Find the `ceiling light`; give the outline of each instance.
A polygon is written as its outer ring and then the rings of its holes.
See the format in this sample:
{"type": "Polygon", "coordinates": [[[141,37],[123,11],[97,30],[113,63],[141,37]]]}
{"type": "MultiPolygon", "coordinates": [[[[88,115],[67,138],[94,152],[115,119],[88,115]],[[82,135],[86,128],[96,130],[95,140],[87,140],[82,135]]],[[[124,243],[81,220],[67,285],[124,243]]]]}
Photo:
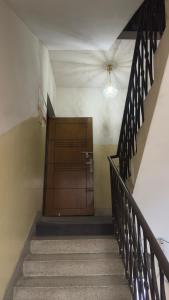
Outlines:
{"type": "Polygon", "coordinates": [[[113,67],[112,64],[108,64],[107,67],[108,78],[107,79],[107,83],[103,91],[104,96],[108,98],[113,98],[117,95],[118,91],[117,90],[113,85],[112,81],[112,77],[111,76],[113,67]]]}

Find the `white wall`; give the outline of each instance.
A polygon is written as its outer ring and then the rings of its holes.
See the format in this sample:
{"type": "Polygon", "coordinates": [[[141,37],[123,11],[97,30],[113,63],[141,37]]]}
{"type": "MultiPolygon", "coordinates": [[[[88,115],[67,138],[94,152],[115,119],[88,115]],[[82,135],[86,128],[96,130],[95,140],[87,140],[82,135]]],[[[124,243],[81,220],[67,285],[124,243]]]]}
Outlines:
{"type": "Polygon", "coordinates": [[[91,0],[82,1],[84,0],[59,0],[61,1],[47,0],[6,0],[17,13],[25,22],[28,26],[50,49],[73,50],[77,51],[86,49],[90,50],[107,49],[111,48],[113,42],[115,41],[138,8],[142,1],[143,0],[107,0],[101,1],[95,0],[89,1],[91,0]]]}
{"type": "MultiPolygon", "coordinates": [[[[161,48],[159,48],[158,59],[158,64],[156,68],[156,72],[161,73],[161,63],[166,55],[168,57],[159,92],[155,109],[148,136],[136,182],[134,190],[134,196],[151,228],[157,238],[161,237],[169,241],[169,96],[168,89],[169,67],[169,42],[168,38],[169,32],[169,23],[167,18],[167,27],[161,44],[161,48]]],[[[169,246],[166,242],[164,245],[164,250],[169,260],[169,246]]]]}
{"type": "Polygon", "coordinates": [[[54,106],[55,106],[56,115],[63,117],[93,117],[93,126],[94,140],[94,144],[101,144],[105,145],[112,144],[117,144],[118,141],[125,100],[126,98],[126,90],[120,90],[116,98],[112,99],[106,98],[103,96],[102,89],[96,88],[57,88],[57,100],[54,106]]]}
{"type": "MultiPolygon", "coordinates": [[[[162,237],[169,241],[169,120],[169,112],[168,89],[169,66],[169,62],[168,60],[160,91],[157,104],[150,129],[147,141],[142,160],[136,183],[134,190],[134,197],[138,203],[143,213],[154,232],[157,237],[162,237]]],[[[169,257],[169,251],[168,253],[168,259],[169,257]]]]}
{"type": "Polygon", "coordinates": [[[49,93],[52,101],[54,101],[55,95],[55,84],[49,58],[48,51],[42,44],[29,30],[20,19],[18,19],[15,15],[7,6],[4,2],[0,2],[0,100],[1,104],[0,115],[0,134],[4,133],[14,126],[36,114],[37,114],[38,92],[40,87],[46,100],[47,92],[49,93]]]}
{"type": "Polygon", "coordinates": [[[52,102],[55,102],[56,92],[55,84],[49,59],[48,51],[41,43],[2,1],[0,1],[0,300],[3,299],[4,294],[14,270],[33,221],[37,213],[42,207],[43,176],[44,168],[45,128],[40,126],[38,116],[38,96],[40,88],[44,98],[47,99],[47,93],[49,93],[52,102]]]}

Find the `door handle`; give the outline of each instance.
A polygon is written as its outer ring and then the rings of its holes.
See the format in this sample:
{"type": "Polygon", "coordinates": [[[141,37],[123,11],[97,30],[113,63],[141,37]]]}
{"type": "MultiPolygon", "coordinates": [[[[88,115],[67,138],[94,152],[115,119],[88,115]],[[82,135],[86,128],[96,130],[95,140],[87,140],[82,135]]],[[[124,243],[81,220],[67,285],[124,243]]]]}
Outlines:
{"type": "Polygon", "coordinates": [[[93,152],[87,151],[86,152],[82,152],[82,154],[84,154],[86,159],[90,158],[91,155],[93,155],[93,152]]]}

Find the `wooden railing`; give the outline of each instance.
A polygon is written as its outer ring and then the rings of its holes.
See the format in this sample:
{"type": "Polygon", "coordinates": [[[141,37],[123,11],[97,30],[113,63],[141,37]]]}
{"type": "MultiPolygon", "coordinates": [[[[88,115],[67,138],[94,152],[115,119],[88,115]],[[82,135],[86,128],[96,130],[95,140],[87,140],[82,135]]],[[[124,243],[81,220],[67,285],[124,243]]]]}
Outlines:
{"type": "Polygon", "coordinates": [[[154,56],[161,36],[165,28],[165,7],[164,0],[145,0],[140,10],[140,17],[137,36],[134,53],[128,89],[124,112],[118,146],[117,154],[119,158],[119,165],[121,177],[125,180],[130,176],[130,161],[137,151],[137,134],[144,121],[144,101],[154,81],[154,56]]]}
{"type": "Polygon", "coordinates": [[[128,280],[132,295],[132,299],[137,300],[167,300],[166,295],[166,286],[169,280],[169,263],[162,251],[158,243],[146,221],[132,196],[128,190],[113,161],[113,157],[109,157],[111,181],[113,214],[115,225],[115,233],[119,246],[120,253],[125,267],[125,273],[128,280]]]}

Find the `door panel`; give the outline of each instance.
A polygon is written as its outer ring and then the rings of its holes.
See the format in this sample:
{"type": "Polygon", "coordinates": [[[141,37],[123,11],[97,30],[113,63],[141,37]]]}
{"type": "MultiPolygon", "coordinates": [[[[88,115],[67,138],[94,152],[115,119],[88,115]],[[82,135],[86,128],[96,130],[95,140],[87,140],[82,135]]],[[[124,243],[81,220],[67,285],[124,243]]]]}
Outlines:
{"type": "Polygon", "coordinates": [[[81,164],[85,163],[85,158],[82,152],[83,152],[83,148],[79,147],[79,149],[74,149],[69,147],[69,145],[68,145],[68,149],[66,149],[67,146],[59,147],[59,150],[56,144],[52,142],[53,143],[49,142],[48,162],[49,163],[69,163],[73,164],[72,163],[76,164],[81,163],[81,164]]]}
{"type": "Polygon", "coordinates": [[[47,187],[50,188],[86,188],[86,169],[84,168],[80,169],[80,168],[73,170],[73,168],[69,170],[69,169],[63,167],[63,169],[60,167],[59,169],[58,165],[52,164],[51,163],[48,167],[47,180],[47,187]]]}
{"type": "Polygon", "coordinates": [[[86,195],[84,190],[82,189],[73,189],[73,192],[72,189],[49,189],[49,192],[48,190],[50,201],[53,203],[51,203],[55,210],[56,209],[64,209],[62,208],[70,209],[74,209],[79,208],[79,209],[84,207],[84,202],[86,202],[86,195]]]}
{"type": "Polygon", "coordinates": [[[48,216],[67,215],[94,215],[93,182],[93,146],[92,123],[92,118],[53,118],[48,120],[47,137],[46,171],[45,189],[44,198],[44,214],[48,216]]]}

